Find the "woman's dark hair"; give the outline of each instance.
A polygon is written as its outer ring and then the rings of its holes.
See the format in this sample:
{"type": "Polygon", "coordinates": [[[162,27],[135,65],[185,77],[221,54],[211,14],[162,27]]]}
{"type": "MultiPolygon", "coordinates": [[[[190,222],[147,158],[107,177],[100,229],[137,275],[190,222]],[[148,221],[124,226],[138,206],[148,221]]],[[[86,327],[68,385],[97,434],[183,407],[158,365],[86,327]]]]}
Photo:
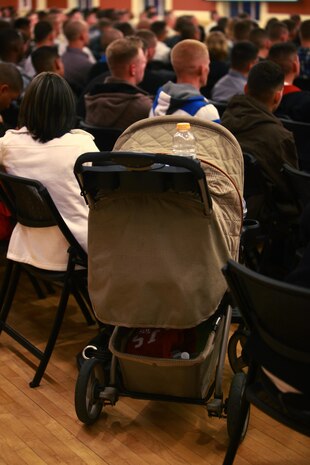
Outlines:
{"type": "Polygon", "coordinates": [[[62,136],[73,128],[75,124],[75,106],[76,104],[74,96],[68,83],[60,76],[51,72],[42,72],[33,79],[27,88],[21,104],[19,115],[19,127],[26,126],[32,137],[41,142],[46,142],[62,136]]]}

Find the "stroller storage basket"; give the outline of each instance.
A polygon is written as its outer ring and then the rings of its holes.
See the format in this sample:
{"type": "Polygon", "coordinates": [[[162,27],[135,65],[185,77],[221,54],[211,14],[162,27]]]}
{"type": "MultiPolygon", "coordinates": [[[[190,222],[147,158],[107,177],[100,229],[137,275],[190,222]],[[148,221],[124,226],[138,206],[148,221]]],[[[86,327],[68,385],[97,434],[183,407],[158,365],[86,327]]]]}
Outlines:
{"type": "Polygon", "coordinates": [[[190,398],[205,399],[215,376],[215,372],[222,336],[223,322],[220,318],[215,327],[215,325],[207,332],[203,350],[194,358],[187,360],[169,358],[149,357],[141,355],[131,354],[124,351],[131,329],[122,327],[116,327],[111,337],[109,349],[118,360],[122,376],[123,384],[125,390],[136,392],[186,398],[190,398]]]}

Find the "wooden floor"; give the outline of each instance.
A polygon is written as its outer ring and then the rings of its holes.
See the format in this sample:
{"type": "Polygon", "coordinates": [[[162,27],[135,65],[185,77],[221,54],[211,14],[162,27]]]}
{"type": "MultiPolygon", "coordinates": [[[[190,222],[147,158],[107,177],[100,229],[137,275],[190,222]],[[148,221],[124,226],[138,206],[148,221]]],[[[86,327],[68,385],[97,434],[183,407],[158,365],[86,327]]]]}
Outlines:
{"type": "MultiPolygon", "coordinates": [[[[40,387],[32,389],[27,385],[33,375],[33,358],[7,335],[3,333],[0,338],[0,465],[82,464],[95,465],[107,464],[114,465],[160,465],[195,464],[218,465],[222,463],[228,439],[225,419],[209,418],[204,407],[151,401],[144,401],[121,398],[115,407],[107,407],[98,422],[91,427],[84,427],[76,417],[73,401],[76,375],[75,355],[96,332],[94,328],[87,327],[75,304],[71,300],[60,337],[40,387]]],[[[310,440],[269,419],[259,411],[252,409],[248,433],[235,461],[235,465],[310,465],[310,440]]],[[[55,296],[42,300],[37,299],[25,276],[10,320],[22,325],[25,334],[39,344],[43,343],[49,323],[49,316],[57,301],[55,296]]],[[[225,368],[225,393],[226,397],[232,373],[228,364],[225,368]]]]}

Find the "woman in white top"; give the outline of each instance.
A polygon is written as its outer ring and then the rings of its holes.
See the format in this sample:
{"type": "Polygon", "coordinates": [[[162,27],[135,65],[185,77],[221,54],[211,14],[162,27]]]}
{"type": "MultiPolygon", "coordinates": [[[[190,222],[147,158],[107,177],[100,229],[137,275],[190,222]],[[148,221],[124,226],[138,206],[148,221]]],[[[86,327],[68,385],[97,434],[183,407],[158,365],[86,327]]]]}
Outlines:
{"type": "MultiPolygon", "coordinates": [[[[87,227],[88,209],[80,194],[80,190],[73,172],[73,167],[78,156],[86,152],[98,151],[91,135],[85,131],[73,129],[75,121],[75,101],[71,89],[65,80],[57,74],[48,72],[37,75],[27,88],[20,110],[19,129],[7,131],[4,137],[0,138],[0,163],[8,173],[38,180],[47,188],[57,207],[72,233],[86,251],[87,249],[87,227]]],[[[49,270],[66,270],[68,244],[60,231],[58,227],[40,228],[31,228],[17,224],[14,229],[9,243],[8,258],[49,270]]]]}

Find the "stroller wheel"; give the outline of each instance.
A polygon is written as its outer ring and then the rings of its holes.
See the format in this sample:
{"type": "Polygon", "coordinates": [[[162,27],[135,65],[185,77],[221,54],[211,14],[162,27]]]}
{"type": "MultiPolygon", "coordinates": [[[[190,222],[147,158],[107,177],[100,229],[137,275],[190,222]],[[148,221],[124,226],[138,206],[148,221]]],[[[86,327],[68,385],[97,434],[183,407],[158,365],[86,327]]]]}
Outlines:
{"type": "Polygon", "coordinates": [[[246,361],[242,358],[242,350],[244,346],[247,339],[247,331],[243,328],[239,328],[231,335],[228,345],[228,357],[230,365],[234,373],[246,372],[247,365],[246,361]]]}
{"type": "Polygon", "coordinates": [[[85,361],[82,366],[77,379],[75,391],[75,407],[77,416],[80,421],[88,425],[93,424],[100,416],[103,406],[103,400],[99,398],[100,392],[105,388],[105,383],[103,365],[101,361],[95,358],[92,358],[85,361]]]}
{"type": "MultiPolygon", "coordinates": [[[[241,400],[244,391],[246,380],[246,375],[243,373],[238,373],[234,375],[230,388],[229,396],[227,400],[227,430],[230,439],[233,435],[237,426],[240,414],[241,400]]],[[[250,412],[249,407],[248,409],[241,436],[240,438],[240,442],[244,440],[248,427],[250,412]]]]}

